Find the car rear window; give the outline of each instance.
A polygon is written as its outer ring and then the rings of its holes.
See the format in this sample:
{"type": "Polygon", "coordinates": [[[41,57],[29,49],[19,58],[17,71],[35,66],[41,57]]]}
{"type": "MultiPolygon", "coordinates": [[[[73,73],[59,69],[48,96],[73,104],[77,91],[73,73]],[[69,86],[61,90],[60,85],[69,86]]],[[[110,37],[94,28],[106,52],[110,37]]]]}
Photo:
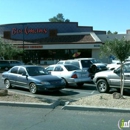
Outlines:
{"type": "Polygon", "coordinates": [[[54,69],[54,67],[49,67],[45,69],[48,71],[53,71],[54,69]]]}
{"type": "Polygon", "coordinates": [[[56,64],[63,64],[65,62],[60,61],[56,64]]]}
{"type": "Polygon", "coordinates": [[[78,61],[71,61],[70,63],[73,65],[78,67],[79,69],[80,66],[78,61]]]}
{"type": "Polygon", "coordinates": [[[64,65],[64,67],[69,71],[78,70],[80,69],[76,66],[70,65],[64,65]]]}

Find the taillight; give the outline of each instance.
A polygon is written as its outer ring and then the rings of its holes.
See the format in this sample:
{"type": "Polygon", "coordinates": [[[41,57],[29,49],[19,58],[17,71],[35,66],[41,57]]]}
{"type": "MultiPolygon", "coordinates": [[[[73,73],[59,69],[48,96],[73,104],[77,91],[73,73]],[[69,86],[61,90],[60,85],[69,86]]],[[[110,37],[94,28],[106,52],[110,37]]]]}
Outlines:
{"type": "Polygon", "coordinates": [[[73,78],[78,78],[76,74],[74,74],[70,77],[73,78]]]}

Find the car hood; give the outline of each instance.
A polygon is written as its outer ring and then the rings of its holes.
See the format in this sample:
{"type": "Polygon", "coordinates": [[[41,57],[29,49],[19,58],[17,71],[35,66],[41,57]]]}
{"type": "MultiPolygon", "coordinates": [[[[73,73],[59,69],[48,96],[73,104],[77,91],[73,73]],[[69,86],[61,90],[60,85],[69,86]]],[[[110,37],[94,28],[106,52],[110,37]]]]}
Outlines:
{"type": "Polygon", "coordinates": [[[99,66],[106,66],[106,64],[102,63],[94,63],[94,65],[99,66]]]}
{"type": "Polygon", "coordinates": [[[103,76],[105,75],[105,76],[110,74],[114,72],[111,70],[107,70],[105,71],[98,72],[94,75],[96,76],[100,76],[98,75],[103,76]]]}
{"type": "Polygon", "coordinates": [[[33,77],[35,79],[42,81],[49,81],[56,80],[60,80],[62,79],[56,76],[50,75],[41,75],[39,76],[30,76],[33,77]]]}

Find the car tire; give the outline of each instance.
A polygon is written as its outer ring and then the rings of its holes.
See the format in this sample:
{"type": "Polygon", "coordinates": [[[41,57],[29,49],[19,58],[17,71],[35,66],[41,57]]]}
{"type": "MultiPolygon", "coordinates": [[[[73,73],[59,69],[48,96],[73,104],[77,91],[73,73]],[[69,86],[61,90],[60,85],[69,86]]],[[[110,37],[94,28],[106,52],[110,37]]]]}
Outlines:
{"type": "Polygon", "coordinates": [[[91,68],[91,72],[95,74],[97,71],[97,66],[96,65],[92,65],[91,68]]]}
{"type": "Polygon", "coordinates": [[[79,87],[83,87],[84,83],[77,83],[78,88],[79,87]]]}
{"type": "Polygon", "coordinates": [[[8,89],[12,88],[12,87],[10,82],[7,78],[4,82],[6,89],[8,89]]]}
{"type": "Polygon", "coordinates": [[[30,83],[29,88],[29,89],[32,94],[36,94],[38,91],[37,87],[35,83],[30,83]]]}
{"type": "Polygon", "coordinates": [[[69,87],[69,85],[67,81],[65,81],[67,80],[63,78],[63,79],[65,82],[66,83],[65,88],[69,87]]]}
{"type": "Polygon", "coordinates": [[[109,92],[109,88],[110,89],[108,84],[106,80],[105,79],[101,79],[97,81],[97,90],[101,93],[105,93],[109,92]]]}

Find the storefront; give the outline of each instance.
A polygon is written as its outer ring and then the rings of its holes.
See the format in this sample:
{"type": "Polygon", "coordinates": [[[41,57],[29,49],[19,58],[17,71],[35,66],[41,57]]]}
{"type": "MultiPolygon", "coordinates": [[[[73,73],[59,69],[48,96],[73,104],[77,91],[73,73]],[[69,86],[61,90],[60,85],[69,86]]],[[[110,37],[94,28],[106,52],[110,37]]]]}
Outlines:
{"type": "Polygon", "coordinates": [[[82,58],[86,57],[90,57],[99,58],[100,48],[101,44],[102,46],[102,42],[99,38],[98,35],[103,34],[101,35],[106,35],[106,31],[99,31],[93,30],[93,27],[89,26],[78,26],[78,22],[67,22],[69,23],[64,22],[56,23],[58,22],[52,23],[54,22],[42,22],[38,23],[24,23],[12,24],[0,25],[0,36],[5,40],[18,46],[18,48],[23,48],[25,52],[23,57],[25,61],[26,62],[30,62],[30,61],[42,64],[50,64],[55,63],[59,60],[64,59],[72,59],[76,57],[82,57],[82,58]]]}

